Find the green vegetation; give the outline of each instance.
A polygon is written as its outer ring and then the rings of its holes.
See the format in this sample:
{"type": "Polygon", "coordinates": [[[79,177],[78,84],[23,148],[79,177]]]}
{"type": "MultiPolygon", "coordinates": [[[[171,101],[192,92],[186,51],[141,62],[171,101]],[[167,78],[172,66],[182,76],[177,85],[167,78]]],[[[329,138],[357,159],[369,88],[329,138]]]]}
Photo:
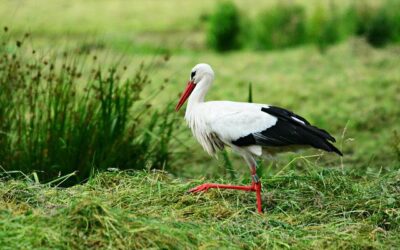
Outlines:
{"type": "Polygon", "coordinates": [[[239,40],[240,34],[240,25],[239,14],[234,4],[228,2],[224,2],[219,4],[216,11],[210,18],[210,22],[208,32],[208,43],[210,47],[218,51],[226,51],[240,48],[239,40]]]}
{"type": "Polygon", "coordinates": [[[400,41],[400,13],[397,11],[400,7],[400,3],[396,1],[389,1],[387,5],[382,6],[372,17],[369,21],[366,32],[367,41],[373,45],[379,47],[387,44],[392,41],[400,41]]]}
{"type": "Polygon", "coordinates": [[[308,24],[308,28],[307,32],[308,38],[308,42],[314,43],[318,46],[320,50],[325,50],[328,46],[339,42],[349,37],[354,33],[355,27],[355,17],[353,11],[352,13],[353,8],[350,8],[347,12],[341,13],[341,10],[332,5],[326,8],[321,5],[317,5],[313,12],[308,24]]]}
{"type": "MultiPolygon", "coordinates": [[[[364,36],[369,43],[374,46],[380,47],[389,43],[399,41],[400,33],[400,16],[398,10],[400,6],[398,2],[387,0],[379,2],[379,6],[372,6],[367,2],[357,3],[355,2],[348,6],[343,7],[339,7],[332,1],[327,4],[321,3],[317,3],[313,9],[309,11],[311,13],[306,16],[306,9],[303,5],[290,2],[279,2],[275,6],[271,6],[260,12],[255,20],[251,21],[241,29],[246,29],[247,34],[254,33],[253,38],[251,35],[242,40],[258,49],[264,49],[266,50],[286,48],[300,45],[306,42],[316,44],[323,50],[329,45],[337,43],[354,35],[364,36]]],[[[208,34],[209,45],[218,51],[222,51],[235,48],[237,37],[244,33],[240,29],[238,12],[233,4],[224,3],[217,8],[210,21],[210,30],[208,34]]]]}
{"type": "Polygon", "coordinates": [[[136,1],[134,5],[123,1],[38,0],[33,2],[3,1],[0,5],[0,24],[9,28],[0,32],[0,248],[72,249],[103,248],[115,249],[154,248],[254,249],[271,248],[317,249],[326,248],[360,248],[381,249],[394,248],[399,245],[400,211],[399,196],[400,184],[400,63],[398,37],[399,19],[395,1],[352,2],[336,0],[325,6],[318,0],[297,0],[285,5],[277,1],[232,1],[235,14],[234,28],[239,21],[240,49],[220,54],[207,46],[210,24],[223,15],[213,16],[220,5],[214,0],[192,1],[136,1]],[[172,107],[183,88],[192,66],[200,62],[211,63],[216,73],[215,84],[206,98],[210,100],[230,100],[272,104],[290,109],[333,134],[337,140],[336,146],[344,152],[344,158],[310,149],[260,161],[259,173],[262,179],[265,215],[255,214],[255,198],[253,193],[219,190],[193,195],[184,194],[188,189],[205,182],[248,184],[251,179],[244,161],[227,149],[216,159],[210,158],[192,136],[183,119],[183,113],[172,112],[172,107]],[[295,39],[275,31],[279,39],[271,45],[274,50],[255,50],[258,39],[268,32],[256,23],[263,18],[276,30],[275,23],[297,35],[295,39]],[[379,47],[371,46],[371,39],[378,39],[379,33],[379,47]]]}
{"type": "Polygon", "coordinates": [[[292,172],[269,178],[263,181],[266,213],[260,216],[254,212],[255,197],[253,193],[214,190],[198,195],[184,194],[187,189],[201,182],[176,179],[163,172],[148,173],[142,172],[130,173],[124,172],[99,174],[84,185],[78,185],[68,189],[59,189],[37,184],[33,182],[12,180],[0,182],[0,244],[3,249],[37,248],[44,249],[80,249],[97,248],[120,249],[142,249],[146,248],[181,249],[203,248],[208,249],[258,249],[262,248],[275,249],[287,248],[306,249],[368,248],[372,249],[391,248],[399,245],[400,221],[399,203],[400,187],[400,171],[395,171],[387,175],[359,176],[349,171],[343,172],[332,169],[323,169],[310,165],[306,173],[302,175],[292,172]]]}
{"type": "MultiPolygon", "coordinates": [[[[149,108],[148,100],[142,101],[141,89],[150,82],[142,64],[136,71],[133,78],[120,79],[127,67],[117,65],[111,66],[107,69],[100,64],[95,56],[91,62],[87,55],[80,56],[64,54],[59,60],[56,56],[44,57],[34,50],[30,51],[22,48],[24,41],[16,41],[16,46],[5,39],[0,46],[1,59],[0,64],[0,163],[6,171],[18,170],[27,173],[35,172],[41,181],[45,182],[70,173],[76,174],[64,184],[73,184],[86,180],[93,171],[106,169],[111,166],[115,168],[161,168],[168,162],[173,118],[171,105],[167,105],[162,112],[149,108]],[[92,68],[89,74],[88,66],[92,68]],[[84,73],[86,77],[81,79],[84,73]]],[[[5,33],[9,32],[5,26],[5,33]]]]}
{"type": "Polygon", "coordinates": [[[306,31],[306,23],[305,10],[301,5],[285,4],[279,4],[273,8],[269,8],[260,14],[256,24],[257,29],[256,34],[257,48],[264,49],[278,49],[298,45],[304,42],[306,31]]]}

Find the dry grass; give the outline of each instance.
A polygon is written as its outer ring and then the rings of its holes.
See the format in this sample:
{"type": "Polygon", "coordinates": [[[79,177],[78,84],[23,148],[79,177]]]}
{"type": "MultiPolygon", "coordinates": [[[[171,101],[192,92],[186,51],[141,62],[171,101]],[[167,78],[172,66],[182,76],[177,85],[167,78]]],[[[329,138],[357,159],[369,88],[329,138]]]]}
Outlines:
{"type": "Polygon", "coordinates": [[[100,174],[85,184],[65,189],[41,185],[25,180],[3,180],[0,185],[0,244],[3,249],[39,248],[44,249],[93,249],[97,248],[118,249],[147,249],[152,248],[175,249],[188,249],[192,248],[211,249],[227,248],[231,249],[290,248],[302,249],[373,248],[391,248],[399,245],[400,204],[397,198],[400,194],[400,175],[398,171],[387,175],[375,176],[359,176],[350,172],[343,173],[333,169],[322,169],[315,167],[302,176],[288,170],[278,177],[263,179],[265,215],[255,214],[255,196],[251,193],[213,190],[203,194],[195,195],[186,194],[185,191],[201,182],[176,179],[163,172],[146,173],[142,172],[117,172],[100,174]]]}

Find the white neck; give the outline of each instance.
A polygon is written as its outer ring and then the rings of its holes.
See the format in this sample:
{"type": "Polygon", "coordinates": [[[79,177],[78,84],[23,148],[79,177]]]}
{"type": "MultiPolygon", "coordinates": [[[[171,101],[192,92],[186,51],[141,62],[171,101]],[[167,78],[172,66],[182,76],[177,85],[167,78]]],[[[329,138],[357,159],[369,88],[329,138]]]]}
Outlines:
{"type": "Polygon", "coordinates": [[[215,153],[215,149],[219,146],[214,145],[212,141],[208,131],[204,114],[201,110],[199,106],[204,103],[205,96],[208,90],[212,83],[213,79],[213,74],[208,74],[203,76],[197,84],[190,96],[188,100],[188,103],[186,108],[185,119],[188,125],[191,129],[193,134],[206,151],[211,155],[215,153]]]}
{"type": "Polygon", "coordinates": [[[191,94],[188,100],[188,104],[185,112],[189,112],[199,104],[204,102],[205,96],[208,90],[212,83],[213,79],[213,77],[209,75],[205,75],[197,84],[197,85],[191,94]]]}

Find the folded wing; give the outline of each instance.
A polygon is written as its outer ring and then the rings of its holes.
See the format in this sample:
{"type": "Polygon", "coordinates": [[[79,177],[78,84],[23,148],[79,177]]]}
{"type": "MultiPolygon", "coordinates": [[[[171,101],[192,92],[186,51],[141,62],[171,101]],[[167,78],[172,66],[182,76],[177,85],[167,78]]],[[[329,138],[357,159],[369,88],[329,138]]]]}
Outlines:
{"type": "MultiPolygon", "coordinates": [[[[327,132],[312,125],[304,118],[285,109],[273,106],[260,107],[258,116],[262,117],[263,115],[270,117],[269,120],[277,120],[274,124],[266,124],[265,129],[259,130],[255,130],[239,137],[233,138],[232,143],[233,144],[240,147],[245,146],[258,145],[268,147],[278,147],[298,145],[307,145],[330,152],[334,152],[342,156],[342,153],[333,145],[329,142],[335,142],[335,139],[327,132]]],[[[243,127],[243,124],[234,124],[233,122],[232,126],[238,126],[243,127]]],[[[250,123],[253,121],[249,120],[244,122],[250,123]]],[[[240,123],[244,123],[243,119],[240,123]]],[[[263,126],[259,126],[260,129],[263,126]]]]}

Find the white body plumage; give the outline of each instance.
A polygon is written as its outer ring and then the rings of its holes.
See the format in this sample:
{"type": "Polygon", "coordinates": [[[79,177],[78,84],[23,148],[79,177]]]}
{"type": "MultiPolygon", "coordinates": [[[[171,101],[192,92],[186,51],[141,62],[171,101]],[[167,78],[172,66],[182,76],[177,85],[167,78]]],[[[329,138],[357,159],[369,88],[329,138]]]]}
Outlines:
{"type": "Polygon", "coordinates": [[[262,152],[262,147],[257,145],[242,147],[238,147],[232,144],[232,142],[251,133],[260,132],[276,124],[277,118],[266,113],[260,111],[262,107],[268,107],[268,105],[225,101],[216,101],[204,102],[205,96],[214,79],[214,74],[210,66],[205,64],[199,64],[193,70],[197,72],[195,77],[199,80],[196,87],[189,97],[185,115],[185,119],[193,134],[197,140],[208,154],[214,155],[218,149],[223,149],[224,145],[231,147],[238,153],[242,154],[246,159],[254,155],[261,156],[262,152]],[[199,70],[199,68],[204,69],[206,70],[199,70]]]}
{"type": "Polygon", "coordinates": [[[217,149],[222,149],[224,145],[231,147],[239,153],[247,152],[261,157],[262,151],[262,147],[258,145],[254,145],[240,148],[231,143],[233,141],[252,133],[263,131],[276,124],[277,118],[266,113],[260,111],[262,107],[268,107],[267,105],[248,103],[233,102],[227,101],[213,101],[209,102],[200,102],[193,105],[189,105],[186,111],[185,118],[194,135],[205,151],[211,155],[215,154],[217,149]]]}
{"type": "Polygon", "coordinates": [[[198,64],[192,70],[189,82],[176,108],[177,111],[182,106],[186,99],[188,99],[188,104],[186,109],[185,118],[195,137],[207,153],[213,155],[225,146],[229,146],[244,157],[251,168],[255,166],[255,156],[261,156],[264,148],[272,149],[272,151],[280,152],[295,147],[310,146],[331,152],[335,152],[341,155],[340,151],[332,145],[329,141],[333,142],[336,140],[324,130],[318,128],[313,126],[302,117],[297,115],[290,111],[277,107],[264,104],[223,101],[214,101],[204,102],[205,96],[213,82],[214,78],[214,72],[208,64],[198,64]]]}

